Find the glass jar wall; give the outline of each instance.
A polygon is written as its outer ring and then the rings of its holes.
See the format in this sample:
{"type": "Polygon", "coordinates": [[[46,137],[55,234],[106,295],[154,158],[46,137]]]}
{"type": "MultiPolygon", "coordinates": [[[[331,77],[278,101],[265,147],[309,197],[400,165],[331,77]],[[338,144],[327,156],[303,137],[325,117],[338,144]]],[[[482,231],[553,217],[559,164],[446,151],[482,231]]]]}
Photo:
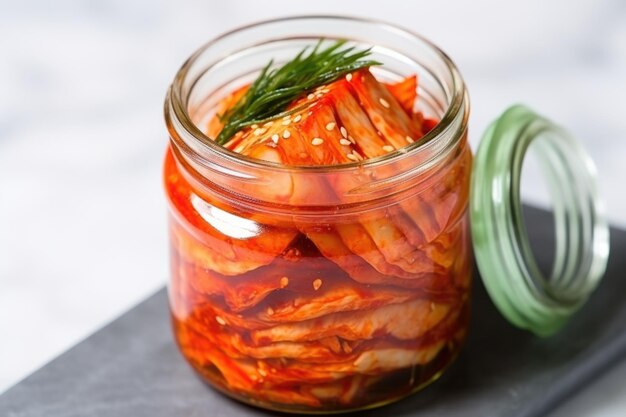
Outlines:
{"type": "Polygon", "coordinates": [[[229,33],[200,49],[179,71],[166,98],[166,120],[171,139],[165,160],[164,177],[170,209],[171,273],[170,302],[176,340],[185,358],[207,382],[230,396],[261,407],[294,412],[338,412],[385,404],[414,392],[436,378],[456,356],[467,331],[472,258],[469,240],[467,208],[472,155],[466,142],[468,103],[464,85],[453,64],[435,46],[412,34],[387,25],[352,19],[313,17],[265,22],[229,33]],[[417,142],[381,157],[345,165],[291,167],[241,156],[217,145],[203,133],[221,97],[250,81],[271,58],[279,62],[295,55],[303,46],[315,44],[320,36],[329,39],[342,38],[367,47],[374,46],[372,57],[385,65],[372,71],[377,78],[392,81],[416,72],[420,81],[418,106],[423,113],[441,122],[417,142]]]}

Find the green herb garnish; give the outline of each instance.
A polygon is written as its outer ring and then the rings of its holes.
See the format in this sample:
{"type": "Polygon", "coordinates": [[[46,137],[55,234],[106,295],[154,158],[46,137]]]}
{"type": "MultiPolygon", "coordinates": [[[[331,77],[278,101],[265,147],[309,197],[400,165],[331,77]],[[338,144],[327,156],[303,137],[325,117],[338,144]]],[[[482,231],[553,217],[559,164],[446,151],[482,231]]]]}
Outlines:
{"type": "Polygon", "coordinates": [[[294,59],[277,68],[272,68],[273,61],[269,62],[263,69],[258,77],[250,86],[248,90],[234,106],[219,117],[224,126],[216,139],[217,144],[223,144],[239,130],[253,124],[260,124],[290,114],[297,109],[285,111],[289,104],[299,97],[317,87],[331,82],[346,74],[362,68],[381,64],[376,61],[362,59],[371,54],[371,49],[355,51],[355,47],[341,48],[347,41],[341,40],[320,51],[321,39],[314,48],[307,54],[308,47],[304,48],[294,59]]]}

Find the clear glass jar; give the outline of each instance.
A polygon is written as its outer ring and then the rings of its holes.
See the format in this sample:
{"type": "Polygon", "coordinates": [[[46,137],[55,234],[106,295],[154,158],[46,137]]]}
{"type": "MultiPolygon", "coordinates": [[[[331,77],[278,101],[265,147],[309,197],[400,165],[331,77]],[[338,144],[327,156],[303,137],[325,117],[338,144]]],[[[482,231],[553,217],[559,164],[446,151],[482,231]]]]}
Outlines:
{"type": "Polygon", "coordinates": [[[183,65],[170,88],[165,105],[165,117],[171,140],[165,161],[164,178],[170,209],[171,270],[170,301],[176,340],[185,358],[206,381],[231,397],[260,407],[291,412],[337,412],[380,406],[415,392],[436,379],[458,354],[468,327],[472,259],[467,210],[472,157],[466,140],[469,105],[464,83],[452,62],[437,47],[418,36],[391,26],[353,18],[301,17],[260,23],[231,32],[204,46],[183,65]],[[385,65],[372,71],[380,79],[393,81],[415,73],[419,76],[418,108],[426,115],[441,120],[424,138],[402,149],[374,159],[337,166],[291,167],[242,156],[213,143],[203,132],[221,97],[250,81],[271,58],[278,62],[292,57],[305,46],[316,43],[319,37],[345,39],[364,47],[374,46],[372,57],[385,65]]]}

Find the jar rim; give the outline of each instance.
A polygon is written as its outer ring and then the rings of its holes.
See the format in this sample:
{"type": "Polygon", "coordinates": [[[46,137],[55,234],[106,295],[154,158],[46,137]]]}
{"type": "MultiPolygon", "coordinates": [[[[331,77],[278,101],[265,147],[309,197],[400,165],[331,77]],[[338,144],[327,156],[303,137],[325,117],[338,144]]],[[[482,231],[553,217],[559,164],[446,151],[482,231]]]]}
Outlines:
{"type": "MultiPolygon", "coordinates": [[[[455,129],[462,132],[466,130],[469,113],[467,104],[469,100],[464,82],[456,66],[446,53],[429,40],[408,29],[380,20],[358,17],[331,15],[298,15],[264,20],[241,26],[220,35],[209,41],[198,49],[188,58],[177,72],[167,94],[165,102],[165,120],[172,139],[179,146],[194,154],[194,160],[201,163],[209,157],[223,158],[224,161],[249,168],[270,169],[274,171],[294,171],[324,174],[330,172],[352,171],[356,169],[374,168],[408,158],[427,151],[445,136],[457,137],[457,141],[449,140],[443,148],[433,153],[433,157],[425,159],[421,165],[428,167],[436,166],[437,162],[453,149],[461,135],[448,135],[454,123],[460,119],[460,124],[455,129]],[[452,82],[451,95],[446,109],[436,126],[421,138],[401,149],[381,156],[360,161],[333,165],[313,165],[295,166],[257,159],[234,152],[218,144],[201,130],[191,119],[187,107],[184,86],[191,69],[203,54],[216,45],[235,35],[267,25],[297,21],[324,19],[373,25],[424,45],[440,59],[449,73],[452,82]],[[184,136],[193,142],[194,148],[190,147],[184,136]]],[[[227,55],[204,68],[204,72],[220,63],[227,55]]]]}

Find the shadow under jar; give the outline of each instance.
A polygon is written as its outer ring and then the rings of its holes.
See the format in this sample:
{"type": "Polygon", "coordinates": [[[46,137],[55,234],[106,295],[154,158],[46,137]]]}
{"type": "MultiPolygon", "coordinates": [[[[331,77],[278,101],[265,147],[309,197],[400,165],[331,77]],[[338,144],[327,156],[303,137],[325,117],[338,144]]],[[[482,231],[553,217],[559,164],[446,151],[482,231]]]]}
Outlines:
{"type": "Polygon", "coordinates": [[[170,88],[165,105],[165,115],[171,141],[165,160],[164,179],[170,209],[171,275],[169,294],[176,341],[186,359],[207,382],[227,395],[256,406],[290,412],[339,412],[380,406],[415,392],[436,379],[458,354],[468,327],[472,259],[467,210],[472,156],[466,140],[468,101],[463,81],[452,63],[438,48],[422,38],[389,25],[362,20],[328,17],[301,17],[261,23],[231,32],[204,46],[183,65],[170,88]],[[251,82],[266,63],[288,61],[306,45],[313,45],[320,39],[346,39],[359,47],[373,47],[371,57],[385,65],[371,70],[378,79],[393,82],[413,73],[419,75],[418,108],[427,116],[439,120],[439,124],[418,141],[381,157],[344,165],[291,167],[242,156],[217,145],[203,133],[220,100],[231,91],[251,82]]]}

